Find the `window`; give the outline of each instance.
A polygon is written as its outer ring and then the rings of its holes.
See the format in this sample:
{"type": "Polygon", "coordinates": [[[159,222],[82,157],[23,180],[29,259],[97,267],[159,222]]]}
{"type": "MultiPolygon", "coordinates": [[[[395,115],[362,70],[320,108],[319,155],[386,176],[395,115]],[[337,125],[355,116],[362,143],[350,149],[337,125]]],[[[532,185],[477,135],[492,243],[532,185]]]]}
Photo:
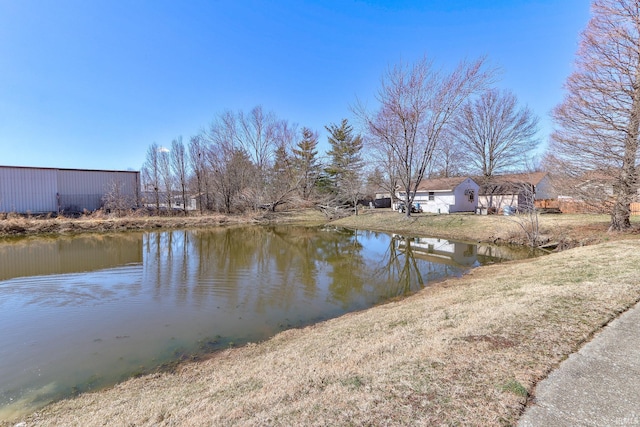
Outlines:
{"type": "Polygon", "coordinates": [[[434,192],[429,192],[428,195],[428,200],[433,201],[434,199],[434,192]]]}
{"type": "Polygon", "coordinates": [[[473,189],[466,189],[464,193],[468,198],[469,203],[473,203],[475,198],[475,193],[473,189]]]}

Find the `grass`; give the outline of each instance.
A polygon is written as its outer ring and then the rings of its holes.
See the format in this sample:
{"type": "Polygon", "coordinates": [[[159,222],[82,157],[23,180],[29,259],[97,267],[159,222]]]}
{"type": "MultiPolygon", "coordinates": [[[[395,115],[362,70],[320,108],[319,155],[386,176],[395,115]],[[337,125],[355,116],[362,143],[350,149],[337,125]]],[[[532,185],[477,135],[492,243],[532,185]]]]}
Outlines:
{"type": "MultiPolygon", "coordinates": [[[[214,353],[208,360],[183,364],[172,373],[155,374],[129,380],[111,388],[51,404],[40,411],[2,423],[3,427],[22,420],[30,425],[186,425],[515,425],[536,383],[593,336],[599,329],[640,300],[640,279],[636,273],[640,260],[640,241],[636,235],[607,235],[607,217],[563,216],[541,217],[544,230],[552,238],[565,238],[577,248],[535,259],[480,267],[465,276],[435,284],[410,297],[307,327],[285,331],[266,341],[214,353]]],[[[442,216],[424,215],[408,219],[384,210],[339,220],[337,224],[359,228],[485,241],[507,240],[512,232],[504,218],[461,215],[442,216]]]]}

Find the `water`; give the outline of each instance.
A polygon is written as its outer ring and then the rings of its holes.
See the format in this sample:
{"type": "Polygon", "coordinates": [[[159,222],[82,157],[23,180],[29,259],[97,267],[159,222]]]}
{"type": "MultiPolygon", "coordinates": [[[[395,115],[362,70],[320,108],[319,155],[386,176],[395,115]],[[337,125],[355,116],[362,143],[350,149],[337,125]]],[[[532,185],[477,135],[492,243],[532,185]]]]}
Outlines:
{"type": "Polygon", "coordinates": [[[37,408],[51,401],[97,388],[217,349],[263,340],[284,329],[306,325],[352,311],[366,308],[394,297],[406,295],[446,276],[458,276],[476,266],[504,258],[527,256],[506,248],[486,247],[437,239],[415,239],[379,233],[330,228],[286,227],[241,227],[201,230],[17,239],[0,241],[0,420],[37,408]]]}

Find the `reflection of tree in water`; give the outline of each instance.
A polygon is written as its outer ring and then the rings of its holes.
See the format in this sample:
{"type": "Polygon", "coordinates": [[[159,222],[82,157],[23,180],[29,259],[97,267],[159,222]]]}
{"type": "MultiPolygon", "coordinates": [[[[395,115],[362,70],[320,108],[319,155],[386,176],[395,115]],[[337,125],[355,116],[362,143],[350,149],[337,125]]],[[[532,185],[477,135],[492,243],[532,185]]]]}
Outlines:
{"type": "Polygon", "coordinates": [[[324,239],[319,239],[320,244],[318,248],[318,253],[322,260],[331,265],[331,271],[326,274],[331,279],[329,285],[329,290],[333,299],[340,302],[346,308],[353,299],[355,295],[360,295],[363,291],[365,272],[365,263],[362,254],[363,247],[358,238],[358,231],[352,230],[342,230],[339,232],[329,233],[329,238],[324,239]]]}
{"type": "Polygon", "coordinates": [[[367,253],[380,242],[381,236],[367,232],[344,229],[327,229],[299,226],[274,226],[270,227],[236,227],[202,230],[149,233],[145,247],[152,262],[144,267],[156,283],[157,295],[176,298],[178,302],[201,306],[215,300],[215,306],[236,307],[243,306],[257,313],[263,313],[272,310],[289,310],[301,301],[310,301],[328,292],[327,301],[344,309],[418,291],[431,281],[450,275],[458,275],[467,268],[458,263],[475,257],[475,247],[471,245],[458,245],[451,249],[452,242],[443,241],[446,251],[438,247],[440,240],[435,238],[436,249],[429,240],[395,236],[388,240],[384,237],[384,255],[378,254],[373,258],[367,253]]]}
{"type": "Polygon", "coordinates": [[[259,312],[275,306],[285,308],[295,304],[301,291],[307,299],[318,295],[318,286],[326,283],[332,299],[347,307],[354,296],[362,293],[366,275],[364,260],[361,253],[363,248],[355,231],[342,229],[329,232],[309,227],[242,227],[211,230],[175,231],[148,234],[145,246],[147,257],[146,273],[155,282],[157,298],[168,293],[182,301],[191,296],[195,304],[210,298],[225,298],[224,304],[249,304],[259,312]],[[319,268],[327,268],[327,280],[319,284],[319,268]]]}
{"type": "MultiPolygon", "coordinates": [[[[359,254],[362,247],[353,231],[342,230],[341,232],[322,232],[318,228],[302,227],[272,227],[265,228],[267,235],[265,247],[272,258],[272,268],[279,272],[277,285],[280,289],[277,296],[280,306],[287,306],[296,303],[298,292],[303,291],[305,298],[310,299],[318,294],[320,284],[318,279],[320,266],[328,266],[332,269],[326,275],[331,278],[328,288],[334,300],[339,301],[348,306],[351,293],[361,290],[363,281],[362,276],[359,272],[363,263],[359,254]]],[[[271,307],[274,301],[267,301],[271,307]]]]}
{"type": "Polygon", "coordinates": [[[411,244],[412,238],[395,235],[389,241],[388,249],[386,253],[381,266],[377,273],[385,277],[388,284],[387,296],[390,297],[406,295],[416,291],[424,287],[424,281],[422,273],[416,261],[411,244]],[[399,250],[399,244],[401,240],[403,244],[403,251],[399,250]]]}
{"type": "Polygon", "coordinates": [[[303,291],[308,297],[317,293],[316,247],[318,231],[307,227],[292,228],[288,227],[240,227],[209,230],[177,231],[149,234],[146,241],[147,259],[147,274],[151,274],[158,290],[174,289],[182,300],[191,292],[195,304],[200,305],[206,300],[212,298],[223,299],[219,304],[251,304],[258,312],[274,306],[286,307],[295,304],[297,292],[303,291]]]}
{"type": "Polygon", "coordinates": [[[277,262],[281,272],[287,272],[292,271],[294,277],[292,277],[295,286],[300,283],[307,298],[312,297],[317,294],[317,286],[318,270],[316,262],[317,257],[316,252],[318,232],[317,228],[305,227],[272,227],[270,230],[273,234],[271,251],[276,252],[277,262]]]}
{"type": "MultiPolygon", "coordinates": [[[[356,301],[372,300],[405,295],[419,290],[429,282],[448,274],[460,274],[460,268],[425,258],[440,251],[427,250],[424,241],[418,248],[413,238],[395,236],[390,239],[381,261],[368,259],[364,253],[369,239],[378,240],[380,236],[361,231],[342,229],[324,229],[299,226],[273,226],[269,227],[241,227],[210,230],[178,231],[152,234],[148,240],[156,245],[154,268],[157,272],[156,278],[159,288],[173,288],[179,301],[186,301],[190,295],[194,304],[201,305],[204,301],[214,298],[221,304],[244,305],[259,313],[276,308],[287,309],[295,305],[300,298],[313,299],[322,291],[329,292],[329,300],[345,309],[356,301]]],[[[474,252],[473,245],[459,247],[461,253],[474,252]]]]}
{"type": "MultiPolygon", "coordinates": [[[[388,298],[406,295],[413,293],[421,289],[429,283],[447,276],[458,276],[469,267],[459,264],[460,260],[457,254],[459,253],[466,257],[463,261],[468,262],[475,259],[475,246],[444,241],[446,246],[453,245],[453,251],[439,249],[416,238],[394,235],[391,239],[381,262],[376,270],[376,276],[385,278],[381,281],[381,286],[387,286],[386,292],[383,296],[388,298]]],[[[441,240],[437,239],[436,246],[441,240]]]]}

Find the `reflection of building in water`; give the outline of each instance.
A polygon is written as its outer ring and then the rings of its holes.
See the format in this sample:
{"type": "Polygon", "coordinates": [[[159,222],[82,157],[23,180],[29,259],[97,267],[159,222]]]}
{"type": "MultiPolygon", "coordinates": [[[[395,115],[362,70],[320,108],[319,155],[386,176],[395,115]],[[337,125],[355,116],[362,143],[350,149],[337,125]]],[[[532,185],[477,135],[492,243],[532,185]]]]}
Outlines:
{"type": "Polygon", "coordinates": [[[445,239],[420,237],[412,238],[407,238],[396,235],[393,235],[397,242],[397,249],[404,251],[408,241],[414,256],[434,262],[452,265],[465,266],[472,266],[477,264],[477,245],[458,242],[453,242],[445,239]]]}
{"type": "Polygon", "coordinates": [[[97,235],[83,236],[43,239],[26,239],[15,242],[0,244],[0,280],[6,280],[18,277],[85,272],[116,267],[134,263],[142,263],[142,235],[117,235],[111,236],[97,235]]]}

